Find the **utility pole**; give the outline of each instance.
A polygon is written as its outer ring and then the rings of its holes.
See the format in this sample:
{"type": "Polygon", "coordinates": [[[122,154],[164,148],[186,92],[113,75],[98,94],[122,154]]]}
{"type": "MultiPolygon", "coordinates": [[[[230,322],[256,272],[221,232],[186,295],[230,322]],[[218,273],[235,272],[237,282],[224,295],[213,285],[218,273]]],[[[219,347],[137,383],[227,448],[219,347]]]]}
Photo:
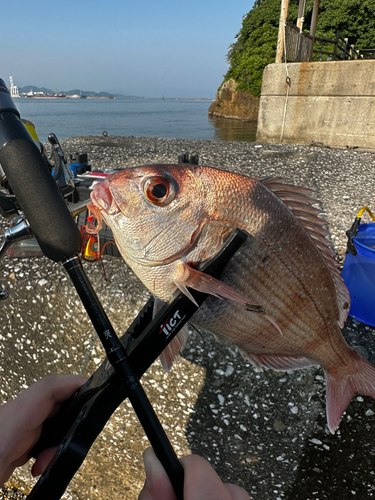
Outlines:
{"type": "Polygon", "coordinates": [[[313,46],[314,48],[316,29],[317,21],[319,9],[320,0],[314,0],[314,4],[313,8],[312,17],[310,28],[310,34],[313,38],[311,45],[310,53],[309,58],[310,62],[312,60],[313,46]]]}
{"type": "Polygon", "coordinates": [[[320,0],[314,0],[314,3],[312,17],[310,29],[310,35],[313,37],[315,37],[317,21],[320,0]]]}
{"type": "Polygon", "coordinates": [[[289,0],[282,0],[281,4],[281,8],[279,26],[278,38],[276,54],[276,58],[275,63],[281,63],[283,58],[284,49],[285,41],[285,23],[288,13],[289,0]]]}

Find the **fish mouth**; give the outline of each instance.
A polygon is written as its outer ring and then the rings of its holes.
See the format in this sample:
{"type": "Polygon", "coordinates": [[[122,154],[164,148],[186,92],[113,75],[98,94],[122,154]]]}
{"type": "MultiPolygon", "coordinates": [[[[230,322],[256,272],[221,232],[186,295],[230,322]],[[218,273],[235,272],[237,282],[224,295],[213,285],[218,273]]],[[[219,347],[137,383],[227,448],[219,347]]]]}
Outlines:
{"type": "Polygon", "coordinates": [[[109,215],[114,215],[120,212],[120,210],[118,206],[114,200],[110,191],[107,181],[98,182],[98,183],[94,185],[93,190],[90,196],[92,203],[100,209],[105,213],[109,215]]]}

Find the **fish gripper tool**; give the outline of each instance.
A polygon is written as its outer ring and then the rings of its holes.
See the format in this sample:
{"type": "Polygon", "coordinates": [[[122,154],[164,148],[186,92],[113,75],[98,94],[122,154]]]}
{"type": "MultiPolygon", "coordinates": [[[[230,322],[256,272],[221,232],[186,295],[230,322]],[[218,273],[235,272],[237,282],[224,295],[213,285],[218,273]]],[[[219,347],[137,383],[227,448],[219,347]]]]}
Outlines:
{"type": "MultiPolygon", "coordinates": [[[[80,387],[72,398],[63,405],[59,412],[45,423],[41,436],[31,452],[35,458],[42,450],[55,446],[60,446],[53,459],[27,498],[31,500],[59,500],[72,478],[84,460],[90,448],[115,410],[131,393],[129,386],[125,383],[121,372],[116,370],[108,354],[101,365],[92,375],[85,384],[80,387]]],[[[154,297],[150,298],[123,336],[119,340],[122,348],[125,352],[129,368],[139,380],[146,371],[180,330],[190,319],[209,295],[190,289],[197,305],[178,290],[170,301],[153,317],[154,297]],[[168,322],[171,327],[167,335],[160,327],[168,322]]],[[[207,262],[200,270],[218,279],[225,267],[249,236],[238,228],[228,239],[223,247],[214,258],[207,262]]],[[[158,428],[152,430],[150,435],[145,426],[149,425],[150,409],[146,403],[146,407],[139,405],[134,408],[158,457],[166,468],[165,462],[160,458],[171,453],[171,446],[166,437],[160,439],[158,428]]],[[[178,499],[183,499],[183,472],[176,470],[171,472],[166,469],[178,499]]]]}
{"type": "MultiPolygon", "coordinates": [[[[140,382],[141,377],[179,331],[189,320],[206,299],[207,295],[191,289],[196,304],[179,291],[153,318],[153,298],[149,300],[125,334],[118,338],[84,270],[79,256],[81,249],[81,234],[73,219],[61,192],[36,144],[21,120],[20,115],[3,80],[0,78],[0,164],[17,201],[17,205],[27,221],[26,238],[32,233],[44,255],[56,263],[61,263],[69,275],[106,352],[107,356],[99,368],[60,409],[54,417],[45,422],[40,438],[29,454],[35,457],[43,450],[58,445],[57,451],[46,469],[28,496],[28,500],[58,500],[84,460],[93,443],[116,408],[128,397],[156,454],[168,475],[178,500],[183,499],[184,471],[140,382]],[[163,328],[168,321],[168,329],[163,328]]],[[[218,279],[225,266],[248,237],[246,233],[236,230],[215,257],[200,269],[218,279]]]]}

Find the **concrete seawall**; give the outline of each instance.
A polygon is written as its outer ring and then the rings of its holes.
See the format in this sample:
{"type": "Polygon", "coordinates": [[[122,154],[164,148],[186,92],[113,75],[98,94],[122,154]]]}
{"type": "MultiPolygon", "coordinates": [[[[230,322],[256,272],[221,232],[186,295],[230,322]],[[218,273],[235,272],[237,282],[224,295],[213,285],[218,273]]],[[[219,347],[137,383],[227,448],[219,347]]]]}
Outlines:
{"type": "Polygon", "coordinates": [[[375,149],[375,60],[354,60],[352,61],[341,61],[306,63],[274,64],[267,66],[264,71],[258,121],[257,140],[264,142],[280,142],[309,144],[313,141],[336,147],[359,147],[375,149]],[[290,79],[289,86],[286,81],[287,75],[290,79]]]}

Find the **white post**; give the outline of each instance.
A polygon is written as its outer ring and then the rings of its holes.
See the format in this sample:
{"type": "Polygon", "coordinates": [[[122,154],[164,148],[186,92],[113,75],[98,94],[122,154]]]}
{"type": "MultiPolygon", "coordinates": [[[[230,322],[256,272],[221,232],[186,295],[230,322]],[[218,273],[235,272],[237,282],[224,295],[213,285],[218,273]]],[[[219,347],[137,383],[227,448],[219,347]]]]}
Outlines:
{"type": "Polygon", "coordinates": [[[306,0],[300,0],[299,5],[298,16],[297,23],[297,27],[302,31],[303,24],[304,20],[304,15],[306,0]]]}

